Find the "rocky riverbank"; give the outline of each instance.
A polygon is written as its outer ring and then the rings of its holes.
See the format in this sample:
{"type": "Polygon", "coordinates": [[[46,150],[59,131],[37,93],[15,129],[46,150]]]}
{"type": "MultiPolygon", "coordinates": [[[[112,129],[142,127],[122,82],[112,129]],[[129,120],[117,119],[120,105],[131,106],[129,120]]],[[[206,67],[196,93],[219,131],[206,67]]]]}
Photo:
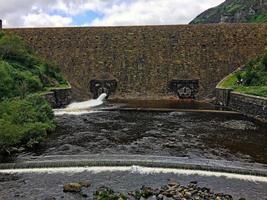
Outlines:
{"type": "Polygon", "coordinates": [[[243,199],[252,200],[263,200],[267,195],[267,182],[248,181],[223,177],[192,175],[184,175],[172,173],[139,173],[135,171],[93,171],[74,171],[69,168],[68,172],[61,173],[52,171],[44,173],[18,173],[14,174],[0,173],[0,199],[7,200],[73,200],[81,199],[96,200],[179,200],[239,200],[243,199]]]}
{"type": "MultiPolygon", "coordinates": [[[[109,187],[103,186],[97,189],[93,196],[94,200],[208,200],[233,200],[232,196],[228,194],[218,193],[213,192],[212,189],[205,187],[200,187],[196,181],[192,181],[186,186],[182,185],[177,182],[170,182],[166,185],[156,189],[154,189],[151,187],[143,186],[137,190],[125,193],[118,193],[114,191],[109,187]]],[[[82,181],[84,182],[72,183],[68,183],[63,186],[63,192],[68,192],[77,194],[81,197],[86,198],[89,196],[84,191],[83,193],[83,188],[87,188],[91,186],[91,183],[88,181],[82,181]]],[[[238,200],[245,200],[245,198],[241,198],[238,200]]],[[[53,199],[57,198],[50,198],[53,199]]]]}
{"type": "MultiPolygon", "coordinates": [[[[171,182],[164,186],[160,188],[154,189],[150,187],[142,186],[141,189],[137,190],[133,192],[128,192],[128,194],[119,193],[115,193],[114,191],[107,187],[102,187],[97,190],[94,195],[94,200],[106,200],[104,199],[115,200],[208,200],[233,200],[233,197],[231,195],[220,193],[214,193],[210,188],[202,187],[198,186],[197,181],[192,181],[186,187],[176,182],[171,182]]],[[[245,198],[240,198],[240,200],[245,200],[245,198]]]]}

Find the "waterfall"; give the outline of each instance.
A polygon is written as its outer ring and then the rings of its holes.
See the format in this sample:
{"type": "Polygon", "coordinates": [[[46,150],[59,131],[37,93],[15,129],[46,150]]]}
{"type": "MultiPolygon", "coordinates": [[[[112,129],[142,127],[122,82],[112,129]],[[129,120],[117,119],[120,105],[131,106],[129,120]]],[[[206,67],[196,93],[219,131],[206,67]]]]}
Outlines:
{"type": "Polygon", "coordinates": [[[73,115],[78,115],[97,112],[99,111],[94,111],[90,110],[91,108],[96,107],[102,105],[104,100],[107,96],[107,94],[106,93],[102,93],[97,99],[94,99],[82,102],[75,102],[69,105],[64,109],[55,109],[53,110],[55,115],[58,116],[66,114],[73,115]]]}

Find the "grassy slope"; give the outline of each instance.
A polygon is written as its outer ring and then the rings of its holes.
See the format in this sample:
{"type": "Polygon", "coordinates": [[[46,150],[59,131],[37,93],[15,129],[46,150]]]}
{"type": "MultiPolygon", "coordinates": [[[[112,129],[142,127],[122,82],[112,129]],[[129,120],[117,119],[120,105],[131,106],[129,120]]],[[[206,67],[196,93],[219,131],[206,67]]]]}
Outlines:
{"type": "Polygon", "coordinates": [[[225,80],[221,83],[220,87],[226,88],[230,88],[238,92],[252,95],[259,96],[267,97],[267,53],[266,55],[257,59],[252,61],[246,65],[242,71],[239,71],[231,75],[225,80]],[[239,80],[243,80],[242,82],[239,80]]]}

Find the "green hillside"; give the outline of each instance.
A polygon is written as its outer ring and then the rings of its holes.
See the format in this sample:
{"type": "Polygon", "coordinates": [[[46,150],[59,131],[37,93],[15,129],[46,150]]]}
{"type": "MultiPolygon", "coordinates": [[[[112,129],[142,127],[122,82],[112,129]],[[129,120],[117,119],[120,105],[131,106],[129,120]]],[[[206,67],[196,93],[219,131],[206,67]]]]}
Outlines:
{"type": "Polygon", "coordinates": [[[226,0],[226,1],[216,7],[210,9],[204,12],[195,18],[190,24],[197,24],[218,23],[223,23],[221,22],[230,23],[260,23],[267,22],[267,2],[264,0],[226,0]]]}
{"type": "Polygon", "coordinates": [[[8,35],[0,34],[0,100],[3,99],[21,96],[25,96],[31,93],[47,90],[45,89],[49,87],[54,87],[59,85],[66,84],[66,82],[60,74],[58,69],[55,66],[55,65],[46,61],[42,60],[38,57],[31,51],[27,49],[23,42],[17,37],[12,35],[8,35]]]}
{"type": "Polygon", "coordinates": [[[53,119],[53,113],[51,107],[39,94],[40,92],[48,90],[51,87],[59,87],[67,84],[66,82],[55,65],[41,59],[25,46],[23,42],[17,37],[13,35],[6,35],[0,32],[0,154],[5,155],[6,153],[10,154],[14,149],[29,148],[33,147],[47,135],[47,133],[55,127],[53,119]]]}
{"type": "Polygon", "coordinates": [[[243,69],[231,75],[225,80],[221,83],[220,87],[233,89],[235,91],[247,94],[267,97],[267,52],[265,55],[258,58],[249,62],[243,69]]]}

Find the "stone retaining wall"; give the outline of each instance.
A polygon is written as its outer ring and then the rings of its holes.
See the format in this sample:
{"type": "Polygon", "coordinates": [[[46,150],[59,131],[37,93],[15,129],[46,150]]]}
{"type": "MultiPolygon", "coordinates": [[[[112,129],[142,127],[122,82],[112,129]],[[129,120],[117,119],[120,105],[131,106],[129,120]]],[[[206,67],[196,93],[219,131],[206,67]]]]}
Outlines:
{"type": "Polygon", "coordinates": [[[216,89],[216,103],[221,106],[229,108],[229,109],[237,111],[247,116],[252,117],[264,122],[267,122],[267,98],[254,96],[240,93],[232,91],[231,89],[217,88],[216,89]]]}
{"type": "Polygon", "coordinates": [[[69,88],[64,88],[52,89],[52,90],[48,92],[43,95],[45,99],[49,102],[53,109],[54,108],[63,108],[67,106],[67,105],[71,103],[72,97],[71,93],[72,95],[71,87],[67,87],[69,88]]]}

